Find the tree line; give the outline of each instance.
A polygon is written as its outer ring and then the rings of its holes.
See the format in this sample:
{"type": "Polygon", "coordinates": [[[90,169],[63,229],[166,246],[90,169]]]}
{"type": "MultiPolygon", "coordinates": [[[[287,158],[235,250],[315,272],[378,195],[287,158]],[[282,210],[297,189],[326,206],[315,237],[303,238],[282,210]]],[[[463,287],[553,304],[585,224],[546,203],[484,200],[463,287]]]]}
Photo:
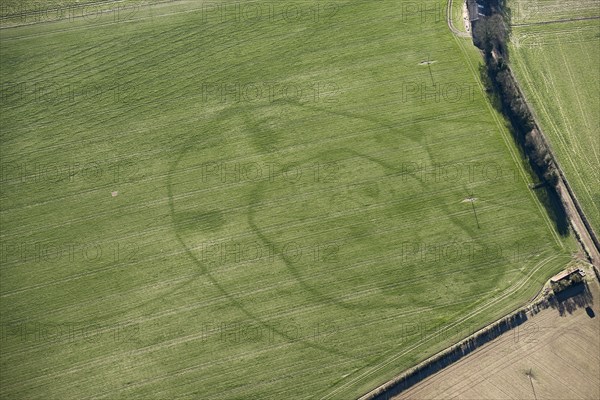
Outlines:
{"type": "Polygon", "coordinates": [[[509,58],[508,43],[510,33],[510,10],[506,5],[504,0],[478,0],[483,5],[486,16],[479,16],[478,20],[474,22],[473,33],[474,44],[484,52],[485,65],[482,69],[482,73],[493,102],[507,117],[512,125],[515,138],[522,148],[528,160],[534,171],[543,182],[554,188],[558,185],[559,177],[557,167],[547,145],[536,127],[533,116],[519,90],[515,79],[508,65],[509,58]]]}

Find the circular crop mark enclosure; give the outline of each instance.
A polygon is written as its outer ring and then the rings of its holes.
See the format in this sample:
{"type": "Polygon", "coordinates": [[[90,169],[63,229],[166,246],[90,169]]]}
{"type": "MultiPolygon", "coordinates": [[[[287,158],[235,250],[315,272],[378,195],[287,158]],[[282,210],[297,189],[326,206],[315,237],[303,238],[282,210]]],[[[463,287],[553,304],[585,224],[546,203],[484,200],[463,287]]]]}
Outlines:
{"type": "MultiPolygon", "coordinates": [[[[390,160],[374,158],[350,149],[339,148],[334,143],[311,146],[301,151],[286,149],[302,142],[298,134],[278,124],[278,118],[260,118],[242,113],[232,118],[207,124],[208,132],[201,132],[183,148],[170,174],[170,192],[173,222],[179,238],[202,272],[214,278],[223,289],[235,297],[239,284],[252,279],[265,288],[271,288],[275,295],[289,296],[290,291],[298,298],[321,306],[366,309],[398,306],[401,302],[402,271],[397,271],[403,245],[397,238],[402,225],[397,216],[403,200],[402,187],[412,178],[400,176],[390,160]],[[235,131],[234,126],[244,125],[244,129],[235,131]]],[[[358,129],[345,133],[375,144],[377,137],[365,135],[358,129]]]]}

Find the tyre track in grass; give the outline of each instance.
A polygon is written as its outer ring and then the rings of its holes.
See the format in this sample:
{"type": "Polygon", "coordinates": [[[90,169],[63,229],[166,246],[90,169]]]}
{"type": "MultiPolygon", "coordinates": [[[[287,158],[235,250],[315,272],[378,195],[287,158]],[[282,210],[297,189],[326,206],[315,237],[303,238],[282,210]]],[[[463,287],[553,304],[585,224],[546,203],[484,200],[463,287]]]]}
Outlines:
{"type": "Polygon", "coordinates": [[[447,4],[446,14],[447,18],[447,24],[452,33],[458,37],[465,38],[471,38],[471,34],[470,33],[461,31],[454,26],[452,18],[453,14],[452,8],[453,0],[449,0],[447,4]]]}
{"type": "MultiPolygon", "coordinates": [[[[533,195],[527,186],[527,180],[526,175],[519,157],[515,154],[514,149],[510,146],[510,142],[503,129],[503,125],[499,118],[495,113],[490,104],[486,102],[487,107],[496,122],[499,130],[514,163],[517,167],[533,202],[537,205],[538,209],[548,228],[555,240],[559,248],[564,248],[564,245],[553,228],[548,216],[541,207],[541,205],[533,195]]],[[[376,366],[362,373],[348,382],[325,395],[322,399],[328,399],[368,375],[385,367],[397,359],[420,346],[431,339],[431,335],[423,339],[412,347],[402,353],[396,355],[384,363],[376,366]]],[[[454,323],[450,328],[468,319],[486,309],[498,303],[498,302],[511,295],[522,287],[538,269],[542,268],[545,264],[559,257],[558,255],[554,255],[539,263],[521,283],[510,292],[472,312],[454,323]]],[[[483,90],[482,84],[476,74],[469,58],[461,42],[460,35],[453,35],[464,56],[471,71],[479,87],[483,90]]],[[[369,399],[369,394],[360,398],[363,399],[369,399]]],[[[448,25],[454,34],[453,30],[449,21],[448,25]]],[[[449,7],[452,0],[449,0],[449,7]]],[[[374,390],[376,392],[379,388],[374,390]]]]}
{"type": "MultiPolygon", "coordinates": [[[[536,105],[545,116],[551,130],[555,132],[555,137],[560,144],[566,148],[570,148],[560,132],[560,130],[558,126],[551,116],[551,112],[550,111],[540,97],[538,91],[531,89],[532,96],[536,102],[536,105]]],[[[563,156],[567,163],[571,165],[571,171],[573,171],[573,175],[577,176],[579,182],[584,182],[577,167],[577,162],[573,161],[573,156],[567,152],[563,152],[562,156],[563,156]]],[[[518,63],[523,74],[525,83],[529,88],[533,88],[532,79],[532,73],[525,63],[518,63]]],[[[547,138],[539,127],[538,117],[533,109],[531,111],[539,130],[547,144],[552,151],[552,142],[547,138]]],[[[558,166],[558,168],[560,173],[563,177],[566,186],[570,187],[566,179],[566,176],[560,164],[552,152],[556,165],[558,166]]],[[[589,204],[593,206],[595,203],[591,194],[587,186],[583,186],[584,196],[586,193],[589,200],[589,204]]],[[[573,196],[573,202],[576,206],[577,200],[573,196]]],[[[591,231],[589,235],[593,238],[595,234],[591,231]]],[[[562,107],[558,106],[562,114],[563,112],[562,107]]],[[[554,86],[554,81],[548,83],[554,86]]],[[[524,99],[526,99],[525,95],[522,94],[524,99]]],[[[518,82],[518,81],[515,76],[515,81],[518,82]]],[[[582,159],[580,156],[578,159],[582,159]]]]}
{"type": "MultiPolygon", "coordinates": [[[[510,66],[508,69],[515,83],[520,96],[523,98],[528,109],[534,120],[535,128],[540,132],[540,137],[546,146],[559,174],[559,180],[557,186],[557,190],[567,212],[569,223],[576,233],[577,242],[587,255],[591,262],[596,268],[600,268],[600,245],[594,231],[584,213],[567,179],[563,169],[538,121],[537,117],[521,88],[521,84],[514,74],[510,66]]],[[[538,105],[543,111],[547,113],[546,108],[540,98],[536,95],[536,91],[533,91],[534,95],[538,100],[538,105]]],[[[567,160],[574,164],[571,158],[567,155],[567,160]]]]}
{"type": "MultiPolygon", "coordinates": [[[[537,271],[543,268],[548,263],[557,259],[560,255],[551,255],[537,264],[519,283],[513,286],[506,291],[499,297],[492,299],[482,306],[475,310],[469,313],[452,323],[446,326],[442,333],[468,320],[509,297],[524,287],[537,271]]],[[[401,357],[420,347],[440,333],[436,332],[428,335],[404,351],[395,354],[382,363],[377,364],[363,372],[349,381],[321,397],[322,400],[329,399],[336,395],[339,392],[348,388],[355,383],[376,372],[386,367],[401,357]]],[[[379,391],[386,388],[398,378],[394,379],[360,397],[361,400],[367,400],[371,398],[379,391]]],[[[493,325],[494,321],[486,326],[493,325]]],[[[444,348],[440,353],[446,350],[444,348]]]]}
{"type": "Polygon", "coordinates": [[[550,21],[545,21],[526,23],[522,23],[512,24],[509,26],[516,27],[522,27],[540,25],[545,25],[561,23],[566,23],[571,22],[591,20],[595,20],[600,19],[600,16],[594,16],[592,17],[584,17],[574,18],[562,19],[550,21]]]}
{"type": "MultiPolygon", "coordinates": [[[[524,76],[525,85],[530,88],[531,92],[536,101],[537,106],[546,117],[551,130],[555,131],[557,140],[563,147],[567,148],[571,147],[566,141],[560,133],[561,129],[551,117],[551,113],[545,105],[537,91],[533,89],[533,74],[524,62],[519,64],[524,76]]],[[[564,153],[563,156],[567,162],[571,164],[572,170],[580,182],[584,182],[584,180],[581,176],[577,167],[577,162],[573,160],[572,154],[564,153]]],[[[558,107],[563,118],[567,134],[574,131],[571,124],[562,107],[559,102],[558,107]]],[[[555,94],[560,93],[556,88],[554,80],[550,76],[550,80],[546,82],[548,86],[552,87],[555,94]]],[[[585,193],[592,200],[592,196],[588,188],[584,186],[585,193]]],[[[536,120],[536,124],[539,126],[537,115],[531,110],[532,114],[536,120]]],[[[546,138],[546,141],[550,147],[552,142],[546,138]]],[[[579,147],[579,143],[574,140],[575,146],[579,147]]],[[[543,56],[547,56],[545,52],[543,56]]],[[[516,82],[518,82],[515,77],[514,76],[516,82]]]]}
{"type": "MultiPolygon", "coordinates": [[[[564,249],[564,244],[558,235],[552,224],[547,212],[546,213],[541,204],[529,188],[528,184],[527,173],[524,168],[521,157],[516,152],[517,150],[511,144],[511,140],[503,122],[501,121],[499,116],[493,108],[489,101],[485,101],[486,107],[494,120],[509,153],[522,179],[524,185],[532,201],[537,207],[541,216],[545,221],[548,229],[554,238],[559,249],[564,249]]],[[[486,92],[483,85],[467,53],[464,42],[454,35],[454,39],[460,49],[473,77],[482,93],[486,92]]]]}

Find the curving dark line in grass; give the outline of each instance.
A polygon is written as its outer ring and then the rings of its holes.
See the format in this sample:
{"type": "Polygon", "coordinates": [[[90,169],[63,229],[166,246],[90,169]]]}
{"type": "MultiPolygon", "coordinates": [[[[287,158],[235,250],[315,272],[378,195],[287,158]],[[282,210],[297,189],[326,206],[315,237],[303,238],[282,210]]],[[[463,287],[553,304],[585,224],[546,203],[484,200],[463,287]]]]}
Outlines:
{"type": "MultiPolygon", "coordinates": [[[[279,335],[289,341],[290,343],[295,342],[314,349],[338,356],[352,359],[357,357],[348,352],[335,349],[294,337],[270,324],[269,324],[253,313],[231,294],[227,290],[210,272],[206,266],[197,258],[181,236],[180,228],[177,223],[178,220],[175,208],[175,204],[173,192],[172,172],[174,172],[185,155],[197,146],[197,138],[193,135],[184,146],[171,166],[167,180],[167,185],[169,209],[169,213],[172,219],[175,236],[180,245],[184,250],[186,254],[193,264],[197,266],[199,270],[197,277],[206,277],[230,302],[234,306],[242,312],[247,317],[261,326],[279,335]]],[[[196,278],[190,278],[187,283],[180,285],[179,288],[188,284],[196,278]]]]}

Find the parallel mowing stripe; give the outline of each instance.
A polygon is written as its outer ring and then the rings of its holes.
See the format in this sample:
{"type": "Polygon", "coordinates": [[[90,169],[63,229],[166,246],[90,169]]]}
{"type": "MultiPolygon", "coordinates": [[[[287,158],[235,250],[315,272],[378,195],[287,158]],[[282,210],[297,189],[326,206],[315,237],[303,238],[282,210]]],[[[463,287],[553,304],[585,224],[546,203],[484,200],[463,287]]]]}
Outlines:
{"type": "MultiPolygon", "coordinates": [[[[537,207],[540,215],[545,221],[548,229],[554,238],[559,248],[564,249],[564,244],[560,239],[557,233],[553,227],[549,217],[538,200],[535,197],[527,184],[528,180],[526,171],[524,169],[521,158],[516,154],[507,135],[506,129],[504,125],[489,102],[486,102],[487,109],[494,119],[496,121],[498,129],[512,158],[514,163],[519,171],[523,181],[525,189],[529,194],[532,201],[537,207]]],[[[460,47],[472,73],[473,78],[477,81],[479,86],[482,87],[482,82],[478,79],[471,61],[466,52],[464,45],[460,39],[453,37],[460,47]]]]}
{"type": "MultiPolygon", "coordinates": [[[[521,280],[519,284],[515,285],[507,290],[499,297],[495,297],[481,307],[465,315],[449,325],[446,330],[458,325],[470,319],[474,316],[493,306],[506,298],[508,298],[523,287],[529,280],[537,270],[541,269],[545,264],[559,257],[555,255],[556,256],[551,256],[541,262],[525,277],[521,280]]],[[[404,355],[421,346],[436,336],[432,335],[429,335],[424,338],[408,349],[400,353],[396,353],[386,361],[382,363],[375,364],[372,368],[368,369],[332,391],[325,395],[322,399],[330,398],[339,392],[347,388],[358,381],[384,368],[404,355]]]]}
{"type": "MultiPolygon", "coordinates": [[[[101,357],[93,361],[84,362],[79,366],[73,366],[72,370],[78,371],[82,368],[88,368],[100,365],[104,365],[113,360],[118,359],[121,354],[122,353],[118,352],[113,355],[106,357],[101,357]],[[85,364],[92,364],[91,366],[85,364]]],[[[130,356],[140,353],[145,353],[148,351],[158,351],[163,349],[166,345],[160,344],[148,346],[138,350],[134,350],[130,356]],[[156,350],[149,350],[152,348],[156,348],[156,350]]],[[[171,345],[167,345],[170,348],[174,342],[177,343],[182,343],[191,340],[196,340],[204,335],[205,333],[200,334],[202,335],[189,335],[184,337],[180,337],[170,340],[171,345]]],[[[429,308],[431,309],[444,308],[450,305],[462,304],[470,302],[470,298],[485,299],[480,296],[472,296],[465,300],[451,303],[451,302],[429,308]]],[[[25,380],[28,382],[31,381],[36,381],[42,379],[49,379],[58,376],[62,376],[63,374],[57,372],[42,376],[37,376],[32,379],[25,380]]],[[[368,325],[397,318],[397,316],[390,317],[384,317],[366,324],[368,325]]],[[[365,326],[364,322],[347,328],[340,331],[350,331],[356,328],[356,327],[365,326]]],[[[409,311],[411,312],[399,314],[399,316],[406,315],[413,315],[422,311],[409,311]]],[[[288,311],[280,314],[284,316],[293,313],[293,311],[288,311]]],[[[489,298],[493,299],[494,294],[490,294],[489,298]]],[[[252,351],[244,354],[254,354],[254,352],[252,351]]],[[[275,321],[268,320],[265,322],[273,322],[275,321]]]]}
{"type": "MultiPolygon", "coordinates": [[[[5,298],[10,297],[34,290],[42,289],[63,284],[73,280],[80,279],[112,271],[121,269],[122,265],[117,265],[68,276],[59,280],[17,289],[10,291],[4,292],[0,297],[5,298]]],[[[179,250],[174,252],[170,252],[166,254],[157,254],[154,256],[145,258],[133,263],[128,264],[128,269],[136,265],[140,265],[147,264],[149,261],[163,259],[164,257],[183,254],[185,250],[179,250]]],[[[399,227],[398,229],[385,231],[388,235],[405,229],[405,227],[399,227]]],[[[366,263],[364,262],[360,263],[355,263],[351,265],[358,265],[366,263]]],[[[389,255],[386,254],[383,258],[388,259],[389,255]]],[[[396,255],[395,258],[399,258],[403,255],[396,255]]],[[[398,242],[399,245],[405,242],[398,242]]],[[[40,274],[39,270],[36,274],[40,274]]],[[[374,260],[372,257],[370,260],[374,260]]],[[[348,266],[343,267],[347,268],[348,266]]]]}
{"type": "MultiPolygon", "coordinates": [[[[587,185],[581,183],[586,181],[580,176],[580,170],[577,166],[577,164],[573,159],[566,143],[560,132],[561,132],[548,110],[544,102],[539,96],[538,91],[533,89],[531,77],[532,74],[528,67],[523,63],[519,63],[521,72],[523,73],[527,86],[530,88],[529,93],[531,93],[536,100],[536,106],[545,116],[544,120],[547,122],[550,128],[554,133],[550,139],[556,139],[561,144],[560,148],[562,148],[561,155],[563,157],[567,160],[567,163],[571,165],[570,172],[576,176],[579,183],[578,186],[585,190],[585,195],[586,193],[589,200],[585,202],[594,206],[595,203],[587,185]]],[[[554,93],[558,93],[555,89],[554,93]]]]}

